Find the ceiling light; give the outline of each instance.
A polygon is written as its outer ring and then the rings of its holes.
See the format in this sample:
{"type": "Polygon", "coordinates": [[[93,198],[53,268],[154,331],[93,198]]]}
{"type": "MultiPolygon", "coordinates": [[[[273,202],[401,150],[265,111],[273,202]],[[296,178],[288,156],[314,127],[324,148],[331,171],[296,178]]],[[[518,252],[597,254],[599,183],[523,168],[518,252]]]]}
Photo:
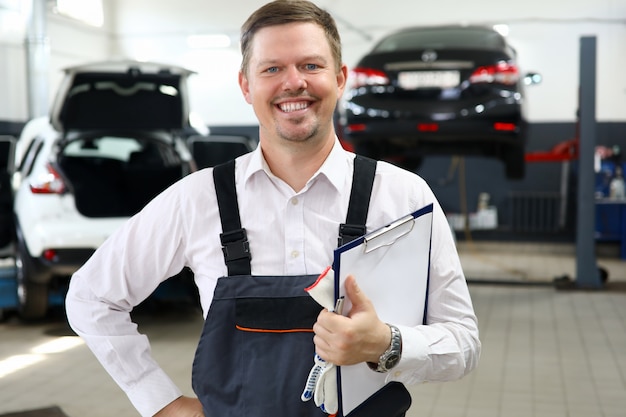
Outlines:
{"type": "Polygon", "coordinates": [[[56,0],[56,11],[61,14],[78,20],[95,27],[102,27],[104,22],[104,16],[102,0],[56,0]]]}
{"type": "Polygon", "coordinates": [[[187,37],[187,43],[190,48],[195,49],[207,49],[226,48],[230,47],[231,43],[230,37],[224,34],[212,34],[208,35],[191,35],[187,37]]]}

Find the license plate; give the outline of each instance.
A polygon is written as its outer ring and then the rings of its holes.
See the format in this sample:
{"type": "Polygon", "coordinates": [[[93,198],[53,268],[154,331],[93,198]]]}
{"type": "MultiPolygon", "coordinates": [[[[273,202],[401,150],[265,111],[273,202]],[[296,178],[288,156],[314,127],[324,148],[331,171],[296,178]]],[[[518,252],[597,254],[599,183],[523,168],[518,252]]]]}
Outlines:
{"type": "Polygon", "coordinates": [[[406,72],[400,72],[398,76],[398,84],[402,89],[411,90],[422,88],[449,88],[458,86],[460,82],[460,75],[459,71],[408,71],[406,72]]]}

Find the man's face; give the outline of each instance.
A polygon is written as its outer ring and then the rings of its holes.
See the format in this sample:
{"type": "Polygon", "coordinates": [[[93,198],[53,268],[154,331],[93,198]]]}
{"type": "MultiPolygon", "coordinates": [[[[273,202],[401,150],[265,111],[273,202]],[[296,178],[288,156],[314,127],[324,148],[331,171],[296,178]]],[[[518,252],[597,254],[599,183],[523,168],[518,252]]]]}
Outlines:
{"type": "Polygon", "coordinates": [[[336,67],[327,39],[321,27],[312,23],[292,23],[264,28],[255,33],[252,43],[252,49],[247,74],[239,74],[239,82],[246,101],[252,105],[261,127],[262,140],[284,140],[294,142],[302,142],[313,139],[324,140],[331,137],[333,111],[345,85],[347,70],[344,65],[337,74],[336,67]]]}

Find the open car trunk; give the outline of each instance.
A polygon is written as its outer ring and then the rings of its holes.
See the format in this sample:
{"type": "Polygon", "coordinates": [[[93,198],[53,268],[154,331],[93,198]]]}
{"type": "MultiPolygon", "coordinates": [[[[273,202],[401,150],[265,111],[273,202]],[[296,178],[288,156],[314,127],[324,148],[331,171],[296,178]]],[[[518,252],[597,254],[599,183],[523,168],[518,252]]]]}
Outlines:
{"type": "Polygon", "coordinates": [[[145,62],[127,61],[110,61],[67,68],[51,109],[50,120],[55,129],[60,132],[68,132],[74,130],[105,129],[181,130],[189,126],[189,115],[186,80],[192,72],[180,67],[145,62]]]}
{"type": "Polygon", "coordinates": [[[88,136],[68,142],[57,154],[57,164],[60,174],[64,179],[66,185],[74,196],[77,210],[86,217],[128,217],[138,212],[156,195],[188,173],[189,166],[182,160],[172,145],[151,138],[117,134],[88,136]]]}

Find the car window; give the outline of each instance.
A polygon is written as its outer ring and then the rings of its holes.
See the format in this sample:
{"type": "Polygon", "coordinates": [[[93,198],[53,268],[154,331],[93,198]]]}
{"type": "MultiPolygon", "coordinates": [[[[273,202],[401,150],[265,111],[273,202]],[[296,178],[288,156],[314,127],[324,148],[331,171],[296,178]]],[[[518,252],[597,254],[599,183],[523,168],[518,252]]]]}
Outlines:
{"type": "Polygon", "coordinates": [[[25,155],[20,164],[19,170],[25,178],[30,174],[34,165],[34,161],[35,161],[43,146],[44,142],[39,138],[35,138],[29,145],[26,151],[25,155]]]}
{"type": "Polygon", "coordinates": [[[142,149],[142,144],[135,138],[127,137],[101,137],[97,138],[92,138],[75,140],[67,144],[63,150],[63,155],[68,156],[95,157],[99,157],[115,159],[125,162],[129,160],[131,153],[138,151],[142,149]]]}
{"type": "Polygon", "coordinates": [[[467,49],[471,48],[486,49],[501,49],[505,47],[503,39],[498,33],[490,30],[461,28],[449,28],[441,29],[429,29],[399,32],[391,35],[384,39],[374,48],[374,52],[391,52],[400,50],[415,49],[467,49]]]}

